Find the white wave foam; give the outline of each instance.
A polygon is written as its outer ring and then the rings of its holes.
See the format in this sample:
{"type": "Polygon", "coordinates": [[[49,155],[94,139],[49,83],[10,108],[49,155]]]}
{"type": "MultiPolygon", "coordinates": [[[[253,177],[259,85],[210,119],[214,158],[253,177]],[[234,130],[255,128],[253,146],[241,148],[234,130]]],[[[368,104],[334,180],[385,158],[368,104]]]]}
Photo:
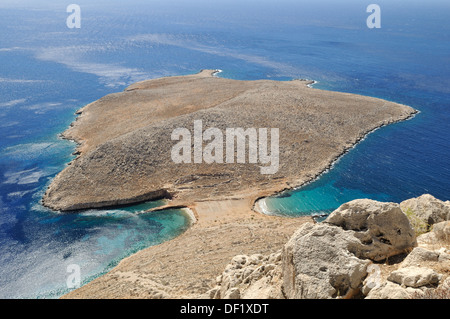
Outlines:
{"type": "Polygon", "coordinates": [[[182,211],[188,216],[190,223],[190,225],[192,225],[196,223],[197,222],[197,218],[196,218],[194,213],[191,209],[186,207],[187,208],[183,208],[182,211]]]}
{"type": "Polygon", "coordinates": [[[216,69],[212,74],[213,76],[217,76],[217,74],[221,73],[224,71],[220,69],[216,69]]]}
{"type": "Polygon", "coordinates": [[[314,87],[312,86],[318,83],[318,81],[312,80],[314,82],[309,84],[308,83],[307,87],[312,88],[314,87]]]}
{"type": "Polygon", "coordinates": [[[270,211],[270,210],[267,206],[266,200],[265,198],[261,198],[255,202],[255,205],[254,210],[258,212],[267,215],[272,215],[270,216],[276,215],[274,212],[270,211]]]}

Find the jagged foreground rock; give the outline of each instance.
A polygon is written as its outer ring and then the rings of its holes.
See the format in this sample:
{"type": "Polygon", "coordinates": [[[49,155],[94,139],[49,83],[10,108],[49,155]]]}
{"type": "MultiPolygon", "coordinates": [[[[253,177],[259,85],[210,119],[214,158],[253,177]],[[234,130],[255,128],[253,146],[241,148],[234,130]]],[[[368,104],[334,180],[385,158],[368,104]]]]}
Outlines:
{"type": "Polygon", "coordinates": [[[432,225],[443,221],[450,220],[450,207],[449,202],[443,202],[439,200],[428,194],[421,195],[423,196],[403,201],[400,206],[403,211],[407,211],[409,209],[419,218],[428,224],[432,225]]]}
{"type": "Polygon", "coordinates": [[[416,238],[415,232],[407,216],[400,208],[413,207],[418,217],[431,222],[429,212],[439,215],[445,214],[450,207],[449,203],[438,200],[430,195],[426,195],[397,204],[393,203],[383,203],[366,199],[355,200],[343,205],[336,210],[322,223],[307,223],[297,230],[281,251],[268,256],[236,256],[217,280],[217,287],[209,291],[206,297],[215,298],[290,298],[313,299],[340,298],[362,298],[377,299],[434,296],[434,291],[439,291],[439,296],[450,298],[450,221],[443,221],[431,227],[431,231],[416,238]],[[393,265],[389,264],[389,258],[397,260],[405,257],[402,262],[393,265]],[[422,242],[427,248],[416,246],[422,242]]]}

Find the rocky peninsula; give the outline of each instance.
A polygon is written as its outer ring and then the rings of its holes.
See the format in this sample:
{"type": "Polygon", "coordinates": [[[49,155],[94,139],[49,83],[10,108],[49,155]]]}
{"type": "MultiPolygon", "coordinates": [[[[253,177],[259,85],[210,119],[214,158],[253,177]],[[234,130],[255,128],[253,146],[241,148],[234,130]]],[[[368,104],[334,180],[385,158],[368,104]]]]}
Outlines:
{"type": "Polygon", "coordinates": [[[312,81],[302,80],[284,81],[240,81],[216,77],[213,70],[204,70],[197,74],[162,78],[135,83],[119,93],[110,94],[80,109],[76,120],[62,136],[78,143],[77,156],[52,182],[43,198],[43,204],[55,210],[66,211],[129,204],[161,198],[171,199],[166,207],[189,207],[195,215],[196,223],[182,235],[171,241],[145,249],[125,259],[109,273],[70,293],[65,297],[152,298],[200,297],[215,286],[215,279],[233,256],[257,253],[267,255],[282,248],[295,231],[304,223],[312,222],[312,218],[283,218],[263,215],[252,210],[257,199],[307,183],[324,171],[339,157],[370,132],[379,127],[411,117],[417,111],[407,106],[371,97],[315,89],[308,86],[312,81]],[[228,128],[279,128],[279,168],[272,174],[260,174],[260,163],[176,163],[171,156],[174,141],[171,134],[178,128],[192,129],[195,120],[202,120],[204,130],[215,128],[224,132],[228,128]]]}
{"type": "Polygon", "coordinates": [[[298,80],[281,82],[265,80],[255,81],[242,81],[214,77],[214,70],[206,70],[194,75],[169,77],[145,81],[131,85],[122,92],[108,95],[82,108],[77,119],[63,135],[79,143],[77,151],[78,157],[53,180],[43,198],[43,204],[55,210],[65,211],[127,204],[162,198],[171,198],[174,205],[194,205],[199,201],[239,198],[257,198],[304,184],[322,172],[337,158],[375,128],[408,118],[417,111],[407,106],[375,98],[345,93],[325,91],[307,87],[312,81],[298,80]],[[195,120],[202,120],[204,130],[215,128],[225,132],[227,128],[279,128],[279,168],[274,174],[260,174],[260,163],[175,163],[171,156],[173,146],[172,133],[179,128],[192,129],[195,120]]]}

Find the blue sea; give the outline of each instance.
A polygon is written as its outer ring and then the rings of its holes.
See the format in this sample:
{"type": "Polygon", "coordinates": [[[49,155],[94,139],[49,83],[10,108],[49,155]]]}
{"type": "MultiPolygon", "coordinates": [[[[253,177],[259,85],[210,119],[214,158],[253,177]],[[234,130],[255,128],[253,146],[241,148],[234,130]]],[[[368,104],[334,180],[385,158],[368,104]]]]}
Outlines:
{"type": "Polygon", "coordinates": [[[371,3],[357,0],[332,1],[264,0],[122,1],[76,1],[81,10],[81,28],[67,28],[68,2],[49,0],[1,0],[0,8],[0,298],[56,298],[67,292],[68,266],[80,265],[81,285],[108,271],[123,258],[141,249],[176,237],[189,227],[189,218],[183,210],[171,210],[154,213],[143,213],[146,209],[164,204],[162,200],[114,209],[90,210],[67,214],[51,211],[39,203],[53,177],[73,159],[75,143],[59,138],[62,133],[76,117],[75,110],[107,94],[120,91],[133,82],[164,76],[192,74],[202,69],[221,69],[220,77],[243,80],[268,79],[286,81],[296,78],[314,79],[316,88],[373,96],[412,106],[421,112],[412,119],[376,130],[335,163],[331,170],[306,186],[266,200],[271,213],[292,216],[326,214],[345,202],[359,197],[398,202],[427,192],[442,200],[450,200],[450,1],[385,0],[376,2],[381,8],[381,28],[368,28],[366,7],[371,3]]]}

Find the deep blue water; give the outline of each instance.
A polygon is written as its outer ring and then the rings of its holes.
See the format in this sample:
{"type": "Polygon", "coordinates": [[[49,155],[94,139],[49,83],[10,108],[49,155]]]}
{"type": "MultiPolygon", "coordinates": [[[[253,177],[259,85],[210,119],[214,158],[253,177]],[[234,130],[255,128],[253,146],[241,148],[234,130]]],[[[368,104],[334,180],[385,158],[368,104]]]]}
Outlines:
{"type": "Polygon", "coordinates": [[[223,70],[221,77],[245,80],[265,79],[284,80],[307,78],[317,80],[315,87],[378,97],[412,106],[421,112],[413,119],[377,130],[337,162],[333,169],[316,181],[292,193],[290,197],[274,198],[267,201],[272,211],[279,214],[296,215],[329,212],[350,199],[365,197],[396,202],[427,192],[443,200],[450,199],[450,3],[443,1],[377,1],[382,10],[382,29],[368,29],[366,25],[366,4],[356,0],[338,1],[176,1],[133,1],[122,4],[118,1],[78,1],[82,15],[81,29],[66,28],[66,1],[20,1],[2,0],[0,9],[0,298],[57,297],[66,292],[67,264],[80,264],[83,283],[102,274],[124,257],[139,249],[175,237],[187,228],[188,219],[181,210],[141,215],[137,212],[162,204],[158,202],[114,210],[86,211],[69,215],[47,210],[38,203],[52,178],[71,160],[75,145],[58,137],[75,118],[74,112],[79,108],[109,93],[120,91],[133,82],[155,77],[195,73],[206,68],[223,70]]]}

